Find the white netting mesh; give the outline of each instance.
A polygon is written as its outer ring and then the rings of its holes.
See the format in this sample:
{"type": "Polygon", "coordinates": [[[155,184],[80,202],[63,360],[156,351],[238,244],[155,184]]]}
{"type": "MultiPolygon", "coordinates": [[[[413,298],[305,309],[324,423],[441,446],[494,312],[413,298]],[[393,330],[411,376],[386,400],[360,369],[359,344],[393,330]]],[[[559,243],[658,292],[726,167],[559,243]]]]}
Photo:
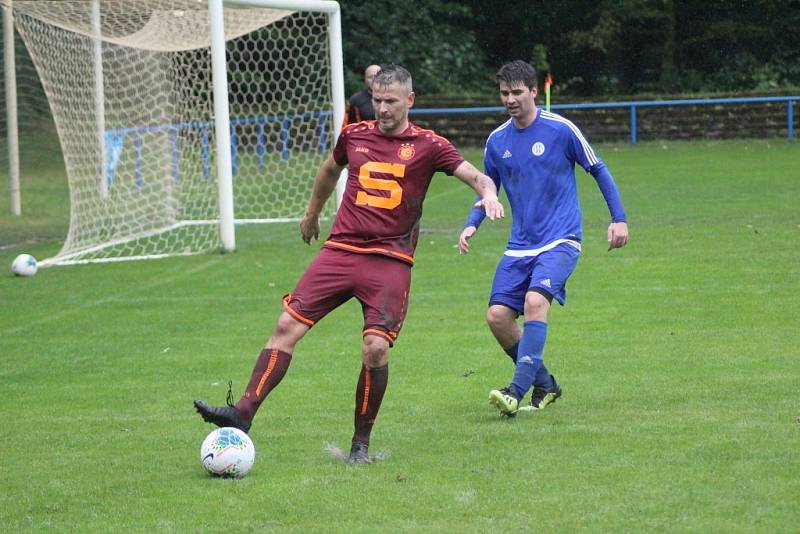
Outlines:
{"type": "MultiPolygon", "coordinates": [[[[218,212],[209,27],[206,1],[184,0],[29,1],[14,0],[15,26],[25,42],[41,79],[58,131],[70,183],[71,217],[67,240],[54,262],[119,259],[204,252],[219,247],[218,212]],[[96,100],[98,80],[102,82],[102,103],[96,100]],[[93,4],[100,6],[99,17],[93,15],[93,4]]],[[[333,130],[327,24],[324,14],[225,5],[225,20],[233,160],[234,211],[236,219],[264,221],[300,218],[317,169],[333,141],[333,130]]]]}

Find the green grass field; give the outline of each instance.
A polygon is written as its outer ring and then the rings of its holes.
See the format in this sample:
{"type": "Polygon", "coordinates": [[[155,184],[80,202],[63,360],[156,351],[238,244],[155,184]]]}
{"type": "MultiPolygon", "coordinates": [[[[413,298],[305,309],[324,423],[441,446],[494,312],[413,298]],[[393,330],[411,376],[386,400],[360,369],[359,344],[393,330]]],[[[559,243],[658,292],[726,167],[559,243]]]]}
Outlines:
{"type": "MultiPolygon", "coordinates": [[[[390,383],[372,439],[372,452],[385,451],[387,459],[369,466],[343,466],[324,450],[330,444],[347,449],[352,432],[353,400],[360,363],[360,309],[353,301],[326,318],[299,344],[287,376],[263,406],[250,433],[258,450],[254,470],[242,481],[211,479],[199,464],[199,445],[210,429],[191,408],[195,397],[222,404],[229,378],[238,396],[246,383],[253,362],[281,310],[280,297],[290,290],[320,245],[304,246],[295,224],[239,228],[237,252],[143,262],[47,268],[31,279],[14,278],[7,267],[23,251],[42,259],[57,252],[67,227],[68,195],[59,160],[42,158],[28,166],[23,179],[23,218],[9,216],[7,192],[0,205],[0,317],[0,393],[5,447],[0,464],[0,530],[4,532],[423,532],[561,531],[796,532],[800,523],[800,251],[800,145],[777,140],[598,146],[618,182],[629,215],[632,241],[626,249],[606,252],[607,209],[591,177],[578,172],[585,222],[584,254],[569,286],[568,306],[554,308],[545,359],[564,389],[564,398],[543,412],[503,420],[486,404],[488,390],[507,384],[513,369],[484,324],[485,304],[494,266],[504,246],[509,220],[481,227],[468,256],[458,256],[454,244],[473,195],[455,179],[438,175],[427,198],[407,321],[390,360],[390,383]]],[[[472,150],[469,158],[480,164],[480,151],[472,150]]]]}

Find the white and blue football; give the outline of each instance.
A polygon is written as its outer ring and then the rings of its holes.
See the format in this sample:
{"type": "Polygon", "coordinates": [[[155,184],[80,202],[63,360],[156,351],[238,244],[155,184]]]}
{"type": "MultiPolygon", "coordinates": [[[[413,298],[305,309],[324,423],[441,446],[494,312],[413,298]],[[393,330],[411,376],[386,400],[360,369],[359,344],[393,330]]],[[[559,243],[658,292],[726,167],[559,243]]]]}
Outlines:
{"type": "Polygon", "coordinates": [[[33,276],[38,272],[38,265],[36,259],[32,256],[28,254],[20,254],[13,260],[11,267],[13,273],[18,276],[24,276],[28,277],[33,276]]]}
{"type": "Polygon", "coordinates": [[[211,475],[226,478],[242,478],[249,472],[253,465],[255,457],[255,447],[247,434],[238,429],[230,427],[222,427],[211,432],[202,443],[200,451],[200,457],[202,465],[211,475]]]}

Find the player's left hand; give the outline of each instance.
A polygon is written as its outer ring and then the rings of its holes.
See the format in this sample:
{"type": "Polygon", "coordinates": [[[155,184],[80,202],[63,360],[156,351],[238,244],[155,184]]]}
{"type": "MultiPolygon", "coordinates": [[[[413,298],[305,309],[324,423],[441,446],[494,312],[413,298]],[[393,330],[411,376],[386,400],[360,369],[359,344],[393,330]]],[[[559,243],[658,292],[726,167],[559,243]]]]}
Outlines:
{"type": "Polygon", "coordinates": [[[626,222],[620,222],[614,223],[612,222],[608,228],[607,235],[609,246],[608,250],[611,251],[612,249],[624,247],[629,241],[628,227],[626,222]]]}
{"type": "Polygon", "coordinates": [[[318,219],[318,217],[310,216],[307,212],[300,223],[300,230],[303,241],[307,244],[310,244],[312,240],[319,238],[319,233],[320,229],[318,219]]]}
{"type": "Polygon", "coordinates": [[[482,207],[485,211],[487,217],[491,220],[495,220],[504,217],[504,208],[497,198],[484,198],[478,201],[473,205],[476,207],[482,207]]]}

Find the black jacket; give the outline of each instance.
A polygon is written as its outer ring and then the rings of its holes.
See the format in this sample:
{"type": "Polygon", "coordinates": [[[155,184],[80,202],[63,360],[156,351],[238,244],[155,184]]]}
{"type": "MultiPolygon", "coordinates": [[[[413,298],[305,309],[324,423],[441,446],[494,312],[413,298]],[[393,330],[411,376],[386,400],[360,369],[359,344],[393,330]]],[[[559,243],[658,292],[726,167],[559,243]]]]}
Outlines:
{"type": "Polygon", "coordinates": [[[347,124],[351,124],[366,120],[375,120],[375,115],[372,103],[372,92],[366,89],[364,89],[350,97],[348,104],[347,124]]]}

